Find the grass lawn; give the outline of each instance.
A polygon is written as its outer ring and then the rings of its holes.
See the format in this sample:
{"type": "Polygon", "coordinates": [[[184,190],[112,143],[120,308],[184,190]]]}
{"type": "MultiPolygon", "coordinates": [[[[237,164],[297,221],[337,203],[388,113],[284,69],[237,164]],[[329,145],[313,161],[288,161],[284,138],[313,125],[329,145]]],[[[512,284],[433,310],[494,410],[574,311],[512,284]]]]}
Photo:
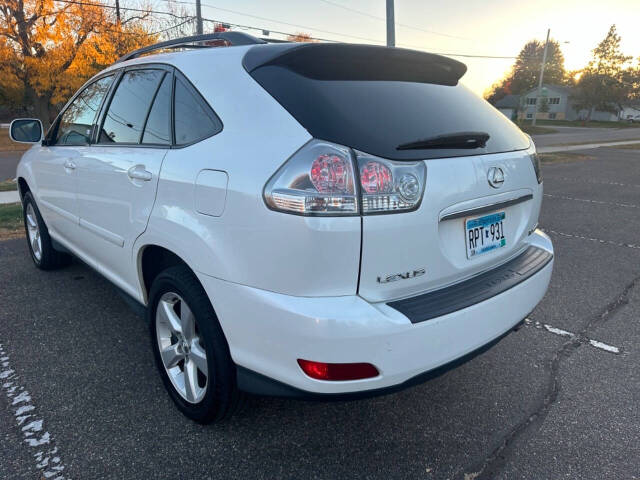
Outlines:
{"type": "Polygon", "coordinates": [[[538,154],[541,162],[544,164],[563,163],[577,161],[591,160],[595,157],[578,153],[566,152],[557,152],[555,153],[542,153],[538,154]]]}
{"type": "Polygon", "coordinates": [[[17,190],[17,183],[12,180],[9,180],[5,181],[0,181],[0,192],[7,191],[13,191],[17,190]]]}
{"type": "MultiPolygon", "coordinates": [[[[640,128],[640,123],[618,122],[592,121],[588,122],[576,120],[572,121],[558,120],[542,120],[538,119],[536,122],[536,128],[538,125],[549,126],[585,127],[598,128],[640,128]]],[[[531,121],[521,121],[517,124],[523,129],[527,126],[531,126],[531,121]]]]}
{"type": "Polygon", "coordinates": [[[6,240],[12,238],[18,238],[24,236],[24,232],[22,212],[22,207],[21,203],[12,203],[10,204],[0,204],[0,240],[6,240]]]}
{"type": "Polygon", "coordinates": [[[24,144],[13,142],[9,137],[9,132],[8,128],[0,128],[0,151],[25,151],[30,148],[31,144],[24,144]]]}
{"type": "Polygon", "coordinates": [[[520,129],[526,133],[530,135],[540,135],[547,134],[556,133],[559,131],[552,128],[546,127],[534,126],[523,124],[519,124],[520,129]]]}

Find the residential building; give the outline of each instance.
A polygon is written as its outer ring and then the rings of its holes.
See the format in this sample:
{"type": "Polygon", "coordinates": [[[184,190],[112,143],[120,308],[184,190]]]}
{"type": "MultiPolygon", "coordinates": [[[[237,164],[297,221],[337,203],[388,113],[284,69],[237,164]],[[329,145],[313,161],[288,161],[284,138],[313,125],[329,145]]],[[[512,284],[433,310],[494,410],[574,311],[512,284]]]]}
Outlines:
{"type": "Polygon", "coordinates": [[[516,95],[508,95],[496,102],[494,106],[502,113],[506,116],[511,120],[516,120],[517,118],[518,111],[520,107],[520,96],[516,95]]]}
{"type": "MultiPolygon", "coordinates": [[[[535,111],[535,105],[539,101],[537,119],[568,120],[586,120],[589,115],[589,111],[585,109],[577,110],[571,98],[573,91],[573,87],[558,85],[552,85],[544,84],[542,91],[542,95],[538,97],[538,88],[532,89],[524,94],[522,103],[523,107],[518,114],[518,119],[532,119],[535,111]]],[[[621,119],[620,113],[614,113],[596,110],[591,113],[590,119],[596,121],[617,121],[621,119]]]]}

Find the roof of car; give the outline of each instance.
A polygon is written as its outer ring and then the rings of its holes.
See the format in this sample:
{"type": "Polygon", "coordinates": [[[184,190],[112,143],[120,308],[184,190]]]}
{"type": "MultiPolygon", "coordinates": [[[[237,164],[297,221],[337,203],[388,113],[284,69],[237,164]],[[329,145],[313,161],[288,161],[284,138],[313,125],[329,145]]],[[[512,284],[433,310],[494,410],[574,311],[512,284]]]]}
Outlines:
{"type": "Polygon", "coordinates": [[[207,57],[220,55],[223,51],[225,55],[236,55],[241,59],[248,50],[255,45],[243,45],[241,46],[218,47],[206,48],[202,48],[193,50],[189,49],[170,51],[165,51],[158,53],[153,53],[117,62],[111,65],[104,70],[105,72],[133,65],[156,63],[160,63],[173,64],[178,63],[178,59],[184,58],[186,56],[190,57],[194,56],[201,57],[199,56],[207,57]]]}

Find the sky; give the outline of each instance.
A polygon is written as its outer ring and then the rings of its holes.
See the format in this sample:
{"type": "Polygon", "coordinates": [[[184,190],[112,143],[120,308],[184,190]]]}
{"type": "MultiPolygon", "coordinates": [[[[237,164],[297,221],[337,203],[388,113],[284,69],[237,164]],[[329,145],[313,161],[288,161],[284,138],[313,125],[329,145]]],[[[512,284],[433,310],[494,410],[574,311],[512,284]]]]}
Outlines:
{"type": "MultiPolygon", "coordinates": [[[[540,0],[532,1],[510,0],[453,0],[445,1],[395,0],[397,46],[412,48],[438,53],[502,56],[516,56],[525,43],[534,38],[544,40],[547,29],[551,28],[551,37],[560,42],[565,58],[565,66],[568,70],[579,69],[588,62],[592,50],[606,34],[611,24],[615,24],[622,39],[622,48],[626,54],[640,57],[640,0],[540,0]]],[[[221,21],[291,33],[304,32],[320,38],[361,43],[384,44],[386,38],[385,13],[385,0],[201,0],[203,17],[221,21]]],[[[453,57],[465,63],[469,69],[461,81],[480,95],[507,71],[515,60],[453,57]]],[[[157,5],[167,0],[155,0],[157,5]]],[[[252,34],[262,33],[248,30],[252,34]]]]}

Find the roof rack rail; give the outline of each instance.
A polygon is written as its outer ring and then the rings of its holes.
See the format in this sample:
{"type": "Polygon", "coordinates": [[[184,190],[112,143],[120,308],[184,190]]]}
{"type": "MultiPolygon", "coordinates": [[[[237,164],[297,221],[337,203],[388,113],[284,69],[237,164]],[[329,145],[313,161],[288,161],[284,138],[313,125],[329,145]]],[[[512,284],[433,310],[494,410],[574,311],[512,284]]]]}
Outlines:
{"type": "Polygon", "coordinates": [[[135,58],[143,54],[162,49],[185,48],[209,48],[207,45],[197,44],[200,42],[219,40],[225,41],[235,46],[244,45],[263,44],[268,42],[263,40],[242,32],[216,32],[216,33],[197,35],[179,38],[153,44],[133,51],[119,58],[115,63],[121,62],[135,58]]]}

